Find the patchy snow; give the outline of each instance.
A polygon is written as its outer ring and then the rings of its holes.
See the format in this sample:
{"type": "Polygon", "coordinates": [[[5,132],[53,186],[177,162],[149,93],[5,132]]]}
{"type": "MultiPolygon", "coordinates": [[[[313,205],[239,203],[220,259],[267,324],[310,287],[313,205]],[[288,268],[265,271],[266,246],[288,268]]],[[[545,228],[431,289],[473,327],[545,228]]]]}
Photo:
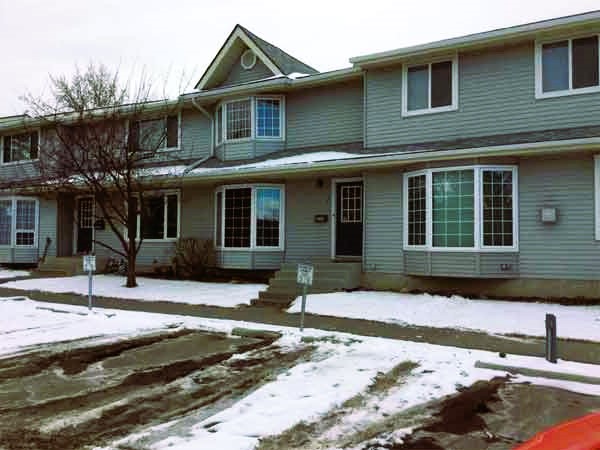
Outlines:
{"type": "MultiPolygon", "coordinates": [[[[96,309],[90,314],[85,307],[37,302],[23,298],[0,298],[0,354],[14,353],[30,345],[88,337],[112,339],[169,329],[175,326],[229,332],[236,326],[260,328],[284,333],[278,343],[283,349],[297,346],[302,335],[317,338],[313,343],[317,348],[311,360],[298,364],[224,410],[192,425],[183,418],[141,430],[106,447],[111,450],[141,440],[150,444],[143,447],[158,450],[184,450],[202,448],[221,448],[231,450],[252,450],[261,437],[280,433],[300,421],[317,420],[332,409],[366,389],[379,372],[386,372],[403,361],[412,361],[418,364],[403,380],[381,395],[372,395],[351,414],[345,415],[335,427],[329,430],[327,438],[332,440],[348,434],[409,407],[456,392],[458,387],[469,385],[478,380],[491,378],[503,372],[474,368],[475,360],[491,360],[495,355],[487,352],[308,329],[302,334],[296,329],[261,324],[117,310],[96,309]]],[[[587,371],[589,375],[599,374],[600,367],[563,363],[561,368],[587,371]]],[[[534,366],[541,364],[539,358],[519,357],[519,364],[534,366]]],[[[576,385],[576,389],[598,396],[597,386],[576,385]]],[[[561,387],[569,388],[573,383],[561,382],[561,387]]]]}
{"type": "MultiPolygon", "coordinates": [[[[545,313],[555,314],[557,318],[557,331],[559,337],[600,341],[600,306],[566,306],[554,304],[508,301],[480,300],[465,299],[459,296],[446,297],[426,294],[403,294],[388,292],[358,292],[346,293],[314,294],[307,297],[307,312],[315,314],[354,318],[410,325],[467,329],[502,334],[515,333],[534,336],[545,336],[545,313]]],[[[288,311],[298,313],[301,309],[301,299],[299,296],[288,311]]]]}
{"type": "MultiPolygon", "coordinates": [[[[125,278],[113,275],[95,275],[93,281],[93,293],[98,296],[147,301],[162,301],[225,307],[234,307],[241,304],[250,304],[250,300],[258,297],[258,292],[268,287],[262,284],[211,283],[190,281],[169,280],[138,277],[138,288],[124,288],[125,278]]],[[[88,290],[88,279],[87,275],[69,277],[33,279],[3,283],[3,287],[16,289],[58,293],[73,293],[87,296],[88,290]]]]}
{"type": "Polygon", "coordinates": [[[30,276],[30,272],[26,271],[18,270],[13,270],[0,267],[0,280],[13,278],[30,276]]]}

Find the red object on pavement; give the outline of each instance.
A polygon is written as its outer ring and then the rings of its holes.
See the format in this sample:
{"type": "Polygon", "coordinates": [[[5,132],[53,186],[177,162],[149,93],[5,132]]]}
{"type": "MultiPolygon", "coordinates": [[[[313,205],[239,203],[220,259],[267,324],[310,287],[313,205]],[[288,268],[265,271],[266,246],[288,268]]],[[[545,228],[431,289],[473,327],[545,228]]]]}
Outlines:
{"type": "Polygon", "coordinates": [[[600,450],[600,412],[596,412],[579,418],[574,420],[562,423],[537,434],[532,439],[512,450],[600,450]]]}

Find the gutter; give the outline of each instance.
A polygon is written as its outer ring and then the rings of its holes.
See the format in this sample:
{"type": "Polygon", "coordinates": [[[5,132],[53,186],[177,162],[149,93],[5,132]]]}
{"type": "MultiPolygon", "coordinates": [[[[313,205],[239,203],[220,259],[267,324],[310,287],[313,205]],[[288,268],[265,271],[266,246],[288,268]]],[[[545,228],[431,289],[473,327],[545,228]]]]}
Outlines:
{"type": "Polygon", "coordinates": [[[221,169],[216,169],[204,174],[194,174],[186,173],[185,178],[190,181],[195,180],[209,180],[246,177],[250,175],[276,175],[305,173],[347,169],[352,170],[362,170],[371,168],[392,167],[403,166],[420,162],[425,162],[460,159],[467,157],[482,157],[520,155],[533,155],[545,153],[572,152],[596,149],[600,149],[600,137],[521,144],[514,144],[452,150],[423,151],[407,153],[385,153],[373,155],[359,155],[355,158],[289,164],[285,166],[261,167],[251,167],[235,170],[235,166],[221,169]]]}

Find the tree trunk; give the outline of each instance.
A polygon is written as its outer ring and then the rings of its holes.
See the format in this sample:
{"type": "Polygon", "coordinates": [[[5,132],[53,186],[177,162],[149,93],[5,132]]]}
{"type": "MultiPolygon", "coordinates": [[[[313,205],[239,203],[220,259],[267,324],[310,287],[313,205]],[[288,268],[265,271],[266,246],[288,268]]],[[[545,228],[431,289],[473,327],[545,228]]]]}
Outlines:
{"type": "Polygon", "coordinates": [[[129,245],[127,263],[128,261],[127,272],[127,280],[126,287],[130,288],[137,287],[136,272],[136,257],[137,255],[135,238],[129,238],[129,245]]]}

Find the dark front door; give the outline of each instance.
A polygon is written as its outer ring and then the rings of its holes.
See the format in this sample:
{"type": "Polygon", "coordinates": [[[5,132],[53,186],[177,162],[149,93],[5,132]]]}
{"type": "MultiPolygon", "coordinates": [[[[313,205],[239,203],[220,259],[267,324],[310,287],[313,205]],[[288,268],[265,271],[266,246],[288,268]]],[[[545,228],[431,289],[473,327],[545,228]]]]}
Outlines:
{"type": "Polygon", "coordinates": [[[92,249],[94,215],[94,203],[92,197],[83,197],[78,199],[77,204],[77,253],[90,253],[92,249]]]}
{"type": "Polygon", "coordinates": [[[363,239],[363,185],[362,181],[354,181],[352,182],[342,182],[336,183],[336,206],[335,243],[336,247],[335,256],[340,257],[359,257],[362,255],[363,239]]]}

